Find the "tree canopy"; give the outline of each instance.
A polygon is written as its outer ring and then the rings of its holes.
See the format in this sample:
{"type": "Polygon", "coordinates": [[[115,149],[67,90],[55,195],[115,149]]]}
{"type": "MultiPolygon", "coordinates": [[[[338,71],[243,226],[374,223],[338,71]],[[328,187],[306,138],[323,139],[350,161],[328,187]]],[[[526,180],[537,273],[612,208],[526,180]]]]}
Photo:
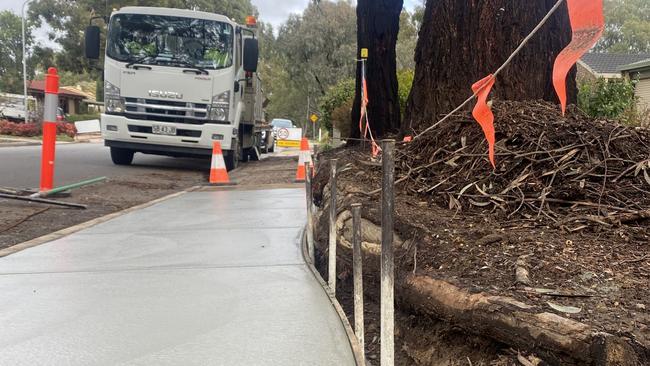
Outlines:
{"type": "Polygon", "coordinates": [[[318,100],[341,79],[349,77],[354,74],[356,41],[356,22],[354,8],[348,1],[321,1],[317,3],[312,3],[299,15],[292,15],[278,30],[277,37],[269,26],[265,25],[261,36],[262,76],[270,103],[267,110],[270,117],[288,118],[298,123],[305,123],[307,118],[307,99],[310,99],[310,112],[317,112],[318,100]]]}
{"type": "Polygon", "coordinates": [[[605,14],[607,23],[603,37],[596,47],[597,51],[605,52],[624,53],[633,53],[650,52],[650,2],[647,0],[605,0],[605,14]]]}
{"type": "MultiPolygon", "coordinates": [[[[0,91],[5,92],[18,93],[22,93],[23,87],[22,62],[23,58],[22,51],[22,34],[21,17],[9,11],[2,11],[0,14],[0,76],[0,91]]],[[[33,37],[29,29],[26,29],[26,44],[29,48],[33,42],[33,37]]]]}

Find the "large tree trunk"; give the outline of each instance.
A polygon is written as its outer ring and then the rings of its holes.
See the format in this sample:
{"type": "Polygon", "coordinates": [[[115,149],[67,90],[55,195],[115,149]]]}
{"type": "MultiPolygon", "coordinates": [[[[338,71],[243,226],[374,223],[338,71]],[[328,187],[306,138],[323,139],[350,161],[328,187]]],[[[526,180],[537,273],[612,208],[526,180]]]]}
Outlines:
{"type": "MultiPolygon", "coordinates": [[[[436,121],[440,115],[450,112],[471,94],[471,85],[496,70],[553,6],[557,0],[516,1],[504,0],[427,0],[425,14],[415,55],[416,65],[415,79],[402,126],[405,131],[426,127],[436,121]]],[[[491,95],[495,98],[511,100],[525,100],[542,99],[554,102],[558,101],[552,86],[552,70],[555,57],[571,40],[571,31],[566,5],[564,4],[499,77],[491,95]]],[[[569,104],[575,102],[577,94],[574,69],[569,75],[567,84],[569,104]]]]}
{"type": "MultiPolygon", "coordinates": [[[[403,0],[359,0],[357,4],[357,44],[359,52],[363,48],[368,48],[369,56],[366,65],[367,84],[369,97],[368,114],[371,128],[375,138],[379,138],[390,132],[398,132],[400,127],[400,113],[396,72],[396,45],[399,28],[399,20],[403,5],[403,0]]],[[[356,95],[352,113],[351,130],[351,137],[358,138],[360,134],[359,128],[360,110],[361,64],[359,61],[357,69],[356,95]]]]}

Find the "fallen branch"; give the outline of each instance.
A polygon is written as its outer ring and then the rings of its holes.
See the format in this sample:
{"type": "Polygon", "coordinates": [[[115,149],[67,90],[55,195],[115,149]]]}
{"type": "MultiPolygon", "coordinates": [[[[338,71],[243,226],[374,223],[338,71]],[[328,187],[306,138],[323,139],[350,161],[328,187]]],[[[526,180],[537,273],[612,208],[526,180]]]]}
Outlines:
{"type": "Polygon", "coordinates": [[[424,276],[407,275],[400,292],[402,302],[415,311],[442,319],[471,333],[489,337],[518,349],[534,351],[551,364],[559,365],[566,364],[570,359],[597,366],[634,366],[639,364],[638,358],[632,347],[621,338],[598,331],[588,325],[547,312],[538,312],[536,308],[506,297],[494,296],[482,293],[471,294],[449,283],[424,276]]]}

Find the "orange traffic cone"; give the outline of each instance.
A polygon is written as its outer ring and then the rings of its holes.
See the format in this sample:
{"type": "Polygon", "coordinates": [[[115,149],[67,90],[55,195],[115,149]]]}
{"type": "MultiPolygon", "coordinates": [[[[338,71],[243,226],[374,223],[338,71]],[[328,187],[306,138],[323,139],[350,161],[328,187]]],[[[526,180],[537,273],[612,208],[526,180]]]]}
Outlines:
{"type": "Polygon", "coordinates": [[[234,184],[230,182],[225,163],[220,143],[217,141],[213,141],[213,148],[211,165],[210,176],[209,181],[211,185],[230,185],[234,184]]]}
{"type": "Polygon", "coordinates": [[[298,166],[296,174],[296,182],[304,182],[306,177],[305,176],[305,164],[309,164],[313,169],[313,163],[309,147],[309,143],[307,138],[303,137],[300,144],[300,152],[298,166]]]}

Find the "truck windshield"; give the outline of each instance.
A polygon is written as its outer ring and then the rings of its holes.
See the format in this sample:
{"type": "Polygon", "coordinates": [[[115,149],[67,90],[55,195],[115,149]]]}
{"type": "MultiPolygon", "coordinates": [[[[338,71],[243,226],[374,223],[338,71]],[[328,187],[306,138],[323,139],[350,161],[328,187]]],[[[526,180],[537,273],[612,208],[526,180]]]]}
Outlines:
{"type": "Polygon", "coordinates": [[[291,128],[294,126],[293,125],[292,121],[284,119],[273,119],[271,123],[272,126],[276,128],[291,128]]]}
{"type": "Polygon", "coordinates": [[[210,20],[181,17],[138,14],[119,14],[112,17],[109,27],[107,49],[107,56],[118,61],[150,65],[157,65],[179,67],[186,67],[192,65],[206,69],[218,69],[230,67],[233,63],[233,28],[230,24],[210,20]]]}

